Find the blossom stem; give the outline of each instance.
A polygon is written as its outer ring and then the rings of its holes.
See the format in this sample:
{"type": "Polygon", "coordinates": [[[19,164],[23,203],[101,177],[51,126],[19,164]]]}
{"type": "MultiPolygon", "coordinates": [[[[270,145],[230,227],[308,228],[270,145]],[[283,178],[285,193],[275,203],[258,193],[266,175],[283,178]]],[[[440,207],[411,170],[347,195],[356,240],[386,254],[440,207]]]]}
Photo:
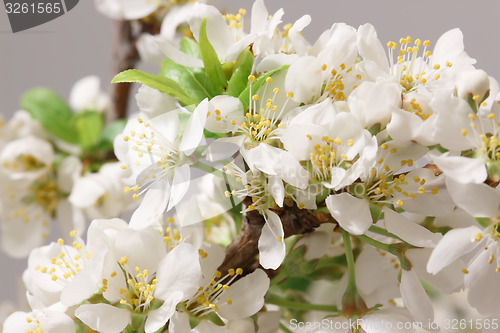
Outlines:
{"type": "Polygon", "coordinates": [[[380,235],[396,239],[401,241],[401,239],[397,236],[387,231],[386,229],[372,225],[369,229],[369,231],[380,235]]]}
{"type": "Polygon", "coordinates": [[[410,262],[406,257],[405,253],[407,249],[416,248],[413,246],[403,242],[392,244],[386,244],[373,239],[367,236],[363,235],[357,235],[356,237],[364,242],[382,250],[390,253],[394,255],[399,258],[402,268],[406,270],[410,270],[412,266],[410,262]]]}
{"type": "Polygon", "coordinates": [[[350,293],[351,294],[357,293],[357,290],[355,276],[355,266],[354,257],[351,244],[350,234],[341,228],[344,245],[345,252],[348,269],[348,283],[346,291],[346,294],[350,293]]]}
{"type": "Polygon", "coordinates": [[[345,230],[341,229],[342,236],[343,238],[347,264],[348,268],[348,282],[347,287],[342,299],[342,312],[344,316],[349,317],[353,316],[362,315],[368,312],[369,310],[366,304],[362,298],[359,294],[357,289],[355,271],[355,265],[354,256],[351,243],[351,235],[345,230]]]}
{"type": "Polygon", "coordinates": [[[290,301],[273,294],[268,294],[266,298],[266,303],[277,305],[285,308],[299,310],[311,310],[316,311],[333,312],[337,312],[339,311],[337,307],[333,305],[312,304],[293,301],[290,301]]]}
{"type": "Polygon", "coordinates": [[[391,245],[383,243],[379,241],[373,239],[367,236],[363,235],[354,236],[366,243],[371,245],[384,251],[394,254],[392,249],[391,246],[391,245]]]}

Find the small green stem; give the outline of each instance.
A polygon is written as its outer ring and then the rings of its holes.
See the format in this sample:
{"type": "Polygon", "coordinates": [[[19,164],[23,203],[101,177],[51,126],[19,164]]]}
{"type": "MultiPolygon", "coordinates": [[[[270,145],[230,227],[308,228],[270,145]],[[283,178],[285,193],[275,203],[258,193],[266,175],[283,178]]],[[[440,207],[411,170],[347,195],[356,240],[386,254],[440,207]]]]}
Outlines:
{"type": "Polygon", "coordinates": [[[355,236],[355,237],[366,243],[371,245],[384,251],[394,254],[393,251],[393,249],[391,245],[380,242],[369,237],[364,235],[359,235],[355,236]]]}
{"type": "Polygon", "coordinates": [[[348,269],[348,284],[345,292],[342,299],[342,312],[344,316],[349,317],[366,314],[369,310],[366,304],[358,292],[356,283],[355,266],[354,255],[352,250],[351,239],[351,235],[345,230],[341,229],[343,239],[346,258],[348,269]]]}
{"type": "Polygon", "coordinates": [[[402,241],[399,237],[389,232],[386,229],[373,225],[369,228],[369,231],[380,235],[396,239],[402,241]]]}
{"type": "Polygon", "coordinates": [[[287,300],[273,294],[269,294],[266,298],[266,303],[272,304],[289,309],[310,311],[339,312],[338,307],[331,305],[311,304],[292,301],[287,300]]]}
{"type": "Polygon", "coordinates": [[[356,237],[364,242],[382,250],[392,254],[399,258],[402,268],[406,270],[410,270],[412,266],[410,261],[406,257],[405,252],[409,249],[416,248],[413,246],[403,242],[392,244],[386,244],[375,240],[367,236],[363,235],[357,235],[356,237]]]}
{"type": "Polygon", "coordinates": [[[355,265],[351,242],[350,235],[349,233],[342,229],[341,229],[343,240],[348,269],[348,283],[346,293],[352,294],[357,293],[357,290],[355,276],[355,265]]]}

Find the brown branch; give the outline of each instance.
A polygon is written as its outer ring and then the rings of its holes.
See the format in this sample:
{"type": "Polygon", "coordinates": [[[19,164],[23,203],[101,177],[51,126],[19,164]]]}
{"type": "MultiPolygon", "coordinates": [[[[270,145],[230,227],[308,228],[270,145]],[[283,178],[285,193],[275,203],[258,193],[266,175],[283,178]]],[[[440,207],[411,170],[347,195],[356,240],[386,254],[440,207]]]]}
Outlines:
{"type": "MultiPolygon", "coordinates": [[[[226,272],[231,268],[243,268],[245,274],[249,273],[258,267],[258,262],[256,258],[258,254],[258,241],[265,222],[265,218],[256,211],[251,211],[246,214],[243,219],[242,229],[240,233],[226,249],[226,256],[222,264],[219,268],[219,272],[226,272]]],[[[283,225],[285,237],[312,232],[316,228],[323,223],[337,223],[330,215],[324,214],[314,213],[308,210],[300,209],[295,205],[273,210],[279,215],[283,225]]],[[[245,198],[244,204],[250,204],[250,198],[245,198]]]]}
{"type": "MultiPolygon", "coordinates": [[[[112,60],[112,74],[113,76],[125,70],[134,68],[139,58],[139,56],[135,44],[135,37],[132,30],[131,22],[125,20],[115,21],[114,26],[112,60]]],[[[107,115],[107,123],[117,119],[125,118],[127,113],[127,109],[130,91],[132,84],[130,83],[124,83],[120,84],[112,84],[110,94],[112,105],[112,110],[107,115]]]]}

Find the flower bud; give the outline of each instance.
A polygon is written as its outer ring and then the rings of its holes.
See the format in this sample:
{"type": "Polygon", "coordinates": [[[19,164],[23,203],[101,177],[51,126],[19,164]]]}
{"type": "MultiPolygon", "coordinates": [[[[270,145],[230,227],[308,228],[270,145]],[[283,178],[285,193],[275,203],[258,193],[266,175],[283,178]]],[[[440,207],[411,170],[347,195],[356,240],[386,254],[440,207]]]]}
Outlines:
{"type": "Polygon", "coordinates": [[[468,71],[463,73],[460,77],[456,87],[458,97],[465,98],[470,95],[472,98],[480,103],[486,98],[489,92],[490,86],[489,78],[486,72],[482,70],[476,70],[472,71],[468,71]]]}

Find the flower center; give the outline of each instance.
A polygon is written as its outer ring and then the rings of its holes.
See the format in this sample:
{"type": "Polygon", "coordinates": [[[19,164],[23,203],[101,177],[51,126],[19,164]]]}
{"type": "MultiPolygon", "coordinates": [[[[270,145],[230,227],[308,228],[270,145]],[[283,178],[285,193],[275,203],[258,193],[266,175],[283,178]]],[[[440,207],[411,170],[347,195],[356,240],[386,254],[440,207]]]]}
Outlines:
{"type": "MultiPolygon", "coordinates": [[[[127,283],[126,288],[120,288],[119,293],[121,296],[120,304],[124,305],[130,308],[130,310],[137,312],[143,312],[148,310],[152,301],[155,299],[154,296],[155,287],[158,282],[156,278],[149,276],[149,273],[147,269],[141,270],[137,265],[134,269],[136,273],[135,275],[131,274],[125,267],[128,262],[128,258],[125,256],[120,259],[119,264],[125,276],[127,283]]],[[[102,284],[103,284],[102,291],[105,292],[107,288],[108,279],[103,279],[102,284]]],[[[115,278],[118,274],[114,271],[109,278],[115,278]]]]}
{"type": "Polygon", "coordinates": [[[399,79],[399,82],[403,88],[403,93],[409,92],[417,88],[421,84],[431,83],[440,79],[442,70],[453,65],[447,61],[444,67],[438,64],[431,66],[431,51],[426,49],[431,45],[429,40],[422,42],[419,38],[412,43],[412,39],[409,35],[408,37],[399,39],[399,50],[397,52],[397,60],[394,64],[394,52],[398,47],[397,43],[390,41],[387,44],[389,56],[390,67],[390,73],[399,79]],[[423,50],[419,58],[419,52],[423,44],[423,50]]]}
{"type": "Polygon", "coordinates": [[[44,266],[39,265],[35,266],[35,270],[51,276],[51,280],[60,284],[65,285],[74,278],[77,273],[86,266],[92,254],[86,250],[82,241],[78,238],[76,238],[76,231],[72,230],[69,235],[74,239],[71,247],[64,244],[64,240],[60,238],[57,243],[60,249],[59,255],[50,258],[50,265],[44,266]]]}
{"type": "MultiPolygon", "coordinates": [[[[294,95],[291,93],[287,93],[285,101],[280,108],[277,104],[277,98],[280,93],[280,89],[277,87],[273,88],[272,93],[273,91],[272,97],[267,99],[265,102],[261,101],[261,96],[267,96],[267,91],[269,86],[274,80],[269,76],[265,81],[261,95],[255,94],[254,96],[250,90],[251,99],[248,112],[244,115],[246,116],[244,121],[239,127],[237,131],[247,135],[248,139],[244,146],[248,149],[258,145],[261,141],[262,142],[278,139],[276,131],[278,128],[282,128],[284,125],[280,123],[282,117],[285,111],[289,100],[294,95]]],[[[250,86],[255,80],[255,76],[251,75],[248,78],[250,86]]]]}
{"type": "MultiPolygon", "coordinates": [[[[328,136],[323,136],[322,138],[323,144],[316,144],[313,148],[314,150],[310,154],[311,167],[315,178],[321,181],[329,181],[332,176],[332,169],[335,167],[340,167],[346,169],[348,169],[352,162],[345,153],[349,147],[353,146],[354,142],[352,139],[347,140],[347,144],[338,137],[332,139],[328,136]]],[[[308,133],[307,138],[312,141],[312,136],[308,133]]]]}
{"type": "MultiPolygon", "coordinates": [[[[186,304],[186,308],[190,313],[199,317],[203,317],[213,312],[218,312],[219,310],[217,304],[224,302],[229,305],[232,305],[232,298],[224,298],[224,292],[230,289],[231,283],[239,276],[243,275],[243,270],[239,268],[237,269],[229,269],[226,275],[222,276],[221,272],[216,271],[206,286],[200,286],[196,293],[186,304]]],[[[201,259],[205,259],[208,254],[201,249],[198,250],[201,259]]]]}

